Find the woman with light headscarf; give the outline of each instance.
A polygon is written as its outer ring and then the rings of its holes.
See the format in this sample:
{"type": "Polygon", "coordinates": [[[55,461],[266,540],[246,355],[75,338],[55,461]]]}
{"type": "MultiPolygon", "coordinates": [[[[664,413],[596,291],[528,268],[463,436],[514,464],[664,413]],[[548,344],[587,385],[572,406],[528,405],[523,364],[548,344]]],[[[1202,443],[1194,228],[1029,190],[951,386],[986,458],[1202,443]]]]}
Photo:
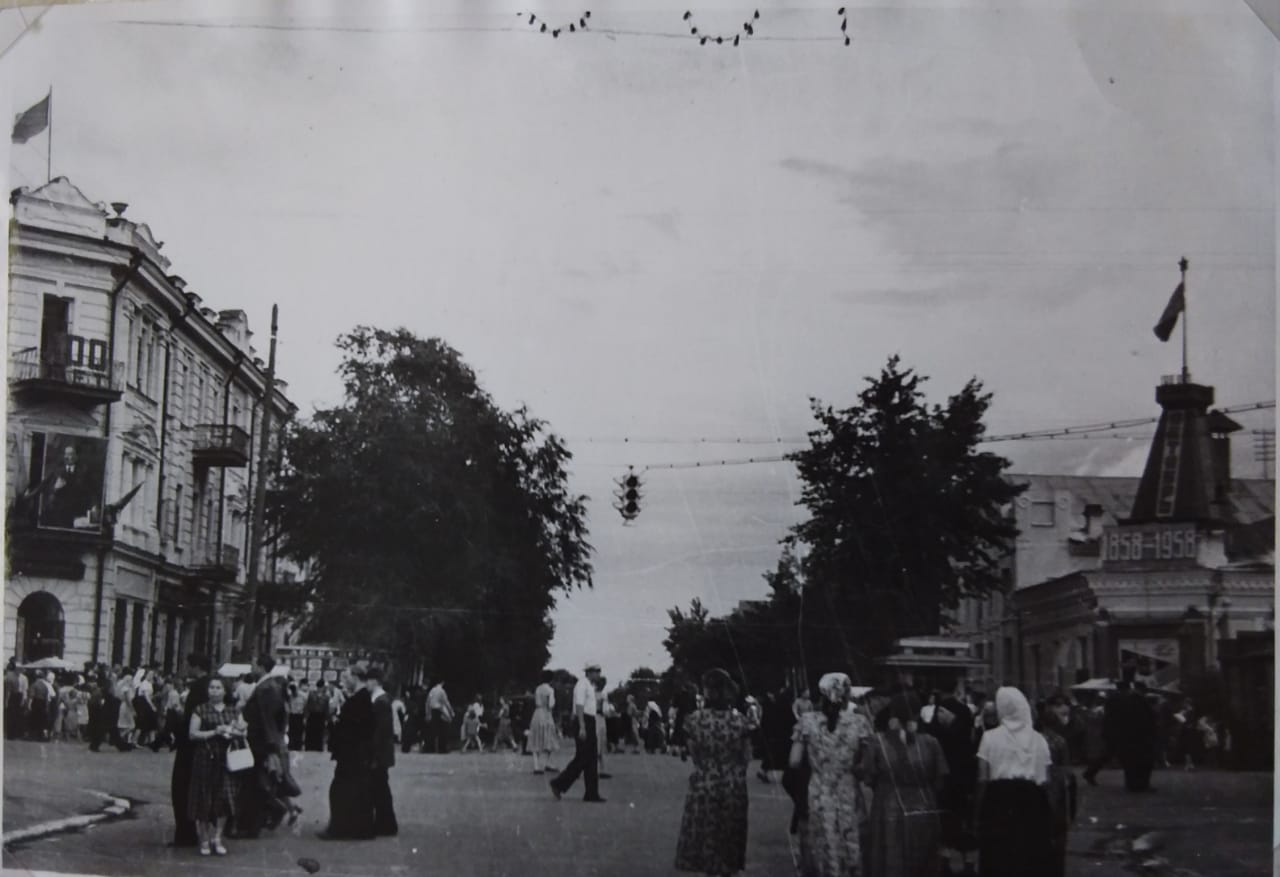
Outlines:
{"type": "Polygon", "coordinates": [[[861,827],[866,809],[859,782],[854,774],[861,743],[871,735],[871,727],[865,717],[848,707],[852,685],[849,677],[842,673],[827,673],[819,682],[819,709],[801,713],[795,726],[789,764],[795,771],[807,764],[810,772],[805,800],[808,807],[800,838],[802,873],[806,877],[844,877],[862,873],[861,827]]]}
{"type": "Polygon", "coordinates": [[[942,747],[933,736],[917,733],[920,705],[914,694],[905,692],[895,695],[876,717],[877,733],[865,742],[860,760],[863,777],[873,787],[873,801],[868,838],[868,874],[872,877],[935,877],[941,872],[941,813],[937,797],[948,775],[948,766],[942,747]]]}
{"type": "Polygon", "coordinates": [[[1001,724],[984,733],[978,751],[978,780],[977,799],[980,869],[982,877],[1017,877],[1052,873],[1051,815],[1046,787],[1051,763],[1051,753],[1046,739],[1034,729],[1030,705],[1018,688],[1004,687],[996,692],[996,706],[1001,724]]]}

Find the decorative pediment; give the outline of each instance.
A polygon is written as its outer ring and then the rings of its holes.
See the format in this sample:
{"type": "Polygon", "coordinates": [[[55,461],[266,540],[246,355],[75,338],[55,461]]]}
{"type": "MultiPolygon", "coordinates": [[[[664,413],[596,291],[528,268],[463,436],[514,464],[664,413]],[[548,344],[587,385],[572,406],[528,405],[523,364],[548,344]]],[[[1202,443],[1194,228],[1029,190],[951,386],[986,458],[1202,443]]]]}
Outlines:
{"type": "Polygon", "coordinates": [[[73,184],[65,177],[58,177],[44,185],[33,190],[24,187],[18,191],[22,194],[27,195],[64,206],[99,212],[104,216],[108,215],[108,209],[105,204],[92,202],[73,184]]]}
{"type": "Polygon", "coordinates": [[[123,432],[122,437],[129,443],[142,448],[152,453],[158,452],[159,446],[159,438],[155,429],[150,424],[135,424],[123,432]]]}

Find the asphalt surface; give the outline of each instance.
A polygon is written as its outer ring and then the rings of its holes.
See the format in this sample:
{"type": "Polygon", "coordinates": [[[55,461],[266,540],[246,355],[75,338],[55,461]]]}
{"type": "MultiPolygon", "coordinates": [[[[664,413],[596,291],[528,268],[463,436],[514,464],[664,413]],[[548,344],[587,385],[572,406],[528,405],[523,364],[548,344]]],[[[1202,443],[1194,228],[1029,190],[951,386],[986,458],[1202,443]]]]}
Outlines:
{"type": "MultiPolygon", "coordinates": [[[[581,783],[557,803],[527,757],[488,754],[400,756],[391,778],[401,829],[399,837],[362,842],[325,842],[315,836],[327,821],[327,790],[333,767],[324,754],[304,753],[294,772],[303,789],[301,820],[257,840],[228,841],[228,857],[203,859],[191,851],[167,847],[172,831],[168,786],[172,755],[147,751],[90,753],[82,745],[5,742],[3,831],[24,828],[63,816],[100,811],[99,791],[131,800],[129,815],[5,847],[0,865],[23,875],[41,871],[108,875],[213,874],[306,874],[299,859],[313,859],[322,875],[444,874],[455,875],[670,875],[689,766],[673,757],[622,754],[609,756],[611,779],[602,781],[605,805],[582,803],[581,783]]],[[[1111,877],[1140,873],[1171,877],[1266,874],[1271,872],[1271,774],[1157,771],[1155,792],[1141,796],[1124,793],[1117,771],[1103,772],[1098,789],[1082,785],[1081,812],[1070,843],[1069,875],[1111,877]],[[1154,850],[1134,852],[1134,839],[1154,840],[1154,850]]],[[[747,875],[792,875],[792,849],[786,833],[791,807],[779,786],[762,784],[752,776],[747,875]]]]}

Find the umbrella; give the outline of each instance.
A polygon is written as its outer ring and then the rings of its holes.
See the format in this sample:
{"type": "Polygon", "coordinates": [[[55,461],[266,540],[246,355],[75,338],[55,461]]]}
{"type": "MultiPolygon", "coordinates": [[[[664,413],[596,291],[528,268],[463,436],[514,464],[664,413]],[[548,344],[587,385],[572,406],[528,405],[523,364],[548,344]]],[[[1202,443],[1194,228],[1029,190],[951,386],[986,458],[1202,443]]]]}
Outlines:
{"type": "Polygon", "coordinates": [[[856,700],[860,699],[872,691],[872,687],[862,686],[850,686],[850,695],[852,699],[856,700]]]}
{"type": "Polygon", "coordinates": [[[250,674],[253,670],[252,665],[248,664],[226,663],[217,670],[217,675],[224,678],[236,678],[250,674]]]}
{"type": "Polygon", "coordinates": [[[1112,691],[1116,690],[1116,686],[1113,680],[1105,678],[1095,678],[1071,687],[1073,691],[1112,691]]]}
{"type": "Polygon", "coordinates": [[[71,670],[75,669],[75,665],[71,662],[59,657],[47,657],[28,663],[21,665],[25,669],[40,669],[71,670]]]}

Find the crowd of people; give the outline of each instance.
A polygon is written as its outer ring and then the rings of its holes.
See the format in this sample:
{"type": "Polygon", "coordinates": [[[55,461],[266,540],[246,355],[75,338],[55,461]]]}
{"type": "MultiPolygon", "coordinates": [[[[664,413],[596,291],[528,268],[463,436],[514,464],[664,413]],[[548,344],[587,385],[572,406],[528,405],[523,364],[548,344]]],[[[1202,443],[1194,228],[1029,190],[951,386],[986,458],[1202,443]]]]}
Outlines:
{"type": "Polygon", "coordinates": [[[922,702],[916,691],[855,689],[842,672],[823,675],[816,696],[783,689],[758,698],[741,691],[724,670],[713,670],[663,705],[628,692],[609,699],[599,665],[587,665],[568,703],[558,703],[550,670],[530,695],[486,703],[479,695],[457,713],[442,682],[408,688],[403,698],[384,688],[381,668],[352,666],[331,682],[298,680],[266,655],[237,679],[213,675],[202,656],[189,657],[189,678],[140,669],[87,665],[83,674],[22,669],[11,659],[5,673],[5,735],[10,739],[87,742],[93,752],[106,743],[122,751],[166,748],[175,753],[171,785],[176,845],[196,847],[200,855],[227,855],[224,839],[252,839],[300,815],[291,751],[327,751],[335,765],[325,839],[369,839],[399,832],[388,778],[396,748],[434,753],[508,750],[532,755],[534,774],[551,773],[550,790],[558,800],[582,778],[585,802],[605,803],[600,787],[609,753],[667,753],[693,763],[674,863],[679,870],[727,876],[745,868],[749,766],[757,761],[760,782],[781,784],[794,803],[790,831],[804,877],[1064,874],[1067,834],[1077,812],[1076,764],[1091,785],[1114,758],[1131,793],[1149,791],[1153,768],[1213,765],[1231,746],[1230,736],[1210,713],[1198,712],[1187,698],[1175,703],[1130,679],[1082,704],[1061,693],[1032,706],[1018,688],[1001,687],[993,698],[935,692],[922,702]],[[573,757],[562,770],[552,764],[571,740],[573,757]]]}
{"type": "Polygon", "coordinates": [[[1068,833],[1079,809],[1075,765],[1085,765],[1084,780],[1096,785],[1098,772],[1115,759],[1123,770],[1125,789],[1135,793],[1151,792],[1150,775],[1156,765],[1193,768],[1227,745],[1213,717],[1196,713],[1188,700],[1177,706],[1131,679],[1083,704],[1063,692],[1032,705],[1017,687],[1001,687],[991,700],[972,692],[957,696],[935,691],[924,703],[912,689],[856,692],[845,673],[828,673],[820,680],[817,699],[783,690],[758,699],[740,694],[727,672],[715,669],[704,676],[692,709],[671,735],[680,754],[694,762],[674,864],[677,869],[713,875],[735,874],[745,868],[749,764],[760,758],[759,780],[781,783],[794,803],[790,829],[797,852],[797,870],[805,877],[935,877],[939,874],[1064,875],[1068,833]]]}

